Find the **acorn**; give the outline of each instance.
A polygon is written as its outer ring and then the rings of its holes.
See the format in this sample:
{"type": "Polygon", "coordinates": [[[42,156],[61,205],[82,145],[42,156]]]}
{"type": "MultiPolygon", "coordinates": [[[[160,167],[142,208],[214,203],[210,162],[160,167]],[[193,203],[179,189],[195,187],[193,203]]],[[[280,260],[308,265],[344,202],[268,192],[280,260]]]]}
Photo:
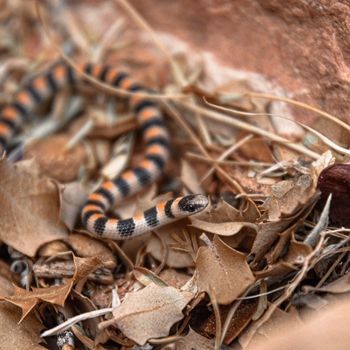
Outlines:
{"type": "Polygon", "coordinates": [[[337,225],[349,228],[350,226],[350,164],[334,164],[324,169],[319,176],[317,187],[321,192],[321,196],[316,208],[322,210],[330,193],[332,193],[332,198],[329,215],[331,223],[337,225]]]}

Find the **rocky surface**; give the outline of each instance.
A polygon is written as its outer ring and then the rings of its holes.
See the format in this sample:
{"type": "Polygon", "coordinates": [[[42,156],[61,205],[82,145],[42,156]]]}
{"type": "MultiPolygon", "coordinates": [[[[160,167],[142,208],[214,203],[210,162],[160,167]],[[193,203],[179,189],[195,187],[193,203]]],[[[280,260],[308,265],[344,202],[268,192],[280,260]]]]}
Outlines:
{"type": "MultiPolygon", "coordinates": [[[[223,65],[260,74],[283,88],[289,96],[320,108],[345,120],[350,121],[350,68],[350,2],[346,0],[208,0],[189,1],[183,0],[161,1],[147,0],[139,1],[135,0],[131,2],[158,32],[169,33],[184,41],[197,51],[201,50],[211,52],[223,65]]],[[[310,123],[316,117],[298,109],[293,112],[300,121],[310,123]]]]}

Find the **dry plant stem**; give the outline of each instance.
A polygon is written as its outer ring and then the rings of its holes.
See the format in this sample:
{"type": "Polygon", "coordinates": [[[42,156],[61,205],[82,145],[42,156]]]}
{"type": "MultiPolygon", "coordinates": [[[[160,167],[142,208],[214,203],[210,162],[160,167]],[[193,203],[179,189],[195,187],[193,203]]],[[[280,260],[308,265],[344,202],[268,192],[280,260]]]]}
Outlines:
{"type": "Polygon", "coordinates": [[[212,305],[215,317],[216,327],[215,331],[216,331],[215,341],[214,350],[220,350],[222,342],[221,340],[222,338],[222,327],[220,313],[219,306],[217,302],[214,294],[211,290],[211,286],[209,295],[212,305]]]}
{"type": "Polygon", "coordinates": [[[267,116],[277,118],[285,119],[289,121],[291,121],[299,125],[307,130],[311,133],[315,135],[319,138],[328,146],[337,152],[345,154],[350,155],[350,151],[340,146],[331,140],[321,133],[314,129],[306,125],[305,124],[284,116],[270,113],[263,113],[247,112],[243,112],[232,108],[228,108],[224,107],[214,104],[208,102],[204,99],[207,105],[208,105],[222,111],[228,112],[232,112],[239,115],[248,116],[267,116]]]}
{"type": "Polygon", "coordinates": [[[274,165],[275,164],[269,163],[250,161],[221,161],[217,160],[209,159],[205,157],[191,152],[187,152],[186,155],[189,158],[195,159],[203,162],[209,164],[213,164],[224,165],[233,166],[237,165],[237,166],[258,167],[270,167],[274,165]]]}
{"type": "Polygon", "coordinates": [[[153,94],[155,93],[150,94],[145,92],[132,92],[122,89],[112,87],[108,84],[103,83],[92,76],[84,72],[79,68],[77,64],[65,54],[52,36],[51,32],[46,23],[43,19],[41,12],[40,6],[38,0],[35,1],[35,6],[38,18],[41,23],[50,42],[62,58],[77,72],[83,77],[96,86],[109,93],[113,95],[118,95],[124,97],[130,97],[136,94],[143,98],[147,98],[153,100],[180,99],[186,97],[186,96],[182,94],[173,95],[153,94]]]}
{"type": "Polygon", "coordinates": [[[131,260],[120,247],[116,242],[111,240],[107,240],[107,243],[114,248],[113,250],[117,251],[118,256],[120,257],[123,262],[127,265],[131,272],[133,270],[135,266],[131,260]]]}
{"type": "MultiPolygon", "coordinates": [[[[185,86],[189,84],[189,80],[186,80],[185,76],[181,68],[173,58],[170,53],[160,40],[155,32],[145,20],[140,15],[130,3],[126,0],[116,0],[119,5],[123,7],[124,10],[128,12],[135,22],[149,34],[154,43],[158,48],[162,52],[166,58],[172,70],[175,81],[180,90],[185,86]]],[[[195,119],[199,130],[202,137],[206,144],[211,144],[211,140],[210,135],[203,121],[200,117],[198,113],[195,113],[195,119]]],[[[192,97],[191,100],[195,103],[194,99],[192,97]]]]}
{"type": "Polygon", "coordinates": [[[168,336],[170,337],[166,337],[158,339],[150,339],[149,338],[148,343],[157,345],[158,344],[165,344],[175,342],[183,338],[182,336],[168,336]]]}
{"type": "Polygon", "coordinates": [[[212,142],[210,135],[205,124],[203,120],[198,113],[195,113],[195,121],[198,127],[200,134],[206,145],[210,145],[212,142]]]}
{"type": "Polygon", "coordinates": [[[324,207],[321,214],[320,218],[317,223],[316,225],[311,231],[306,238],[305,237],[304,243],[309,245],[314,248],[316,244],[322,231],[328,226],[329,217],[329,213],[332,196],[332,194],[331,193],[328,197],[324,207]]]}
{"type": "Polygon", "coordinates": [[[126,168],[129,163],[131,156],[132,151],[134,147],[134,134],[132,133],[118,139],[115,143],[113,147],[112,154],[109,160],[103,167],[100,172],[102,176],[111,180],[117,176],[126,168]]]}
{"type": "Polygon", "coordinates": [[[65,146],[65,150],[70,150],[78,144],[81,140],[85,138],[90,131],[91,131],[94,126],[94,122],[93,119],[88,119],[80,129],[79,131],[72,136],[65,146]]]}
{"type": "MultiPolygon", "coordinates": [[[[218,161],[222,161],[224,160],[229,156],[253,137],[253,136],[254,135],[250,134],[248,135],[234,144],[229,148],[226,150],[216,159],[214,165],[216,162],[216,165],[218,161]]],[[[200,183],[203,183],[215,170],[215,166],[212,166],[202,178],[201,177],[200,183]]]]}
{"type": "Polygon", "coordinates": [[[96,310],[78,315],[71,318],[55,327],[48,330],[47,330],[41,334],[41,337],[45,337],[53,335],[63,331],[70,328],[70,327],[79,322],[89,319],[97,317],[102,316],[113,311],[113,308],[104,308],[102,309],[96,310]]]}
{"type": "Polygon", "coordinates": [[[340,146],[331,140],[321,133],[313,129],[302,123],[298,122],[297,123],[318,137],[328,146],[334,150],[342,154],[350,155],[350,151],[349,150],[345,148],[340,146]]]}
{"type": "Polygon", "coordinates": [[[256,285],[252,285],[254,286],[249,287],[244,293],[241,298],[238,299],[234,302],[233,303],[226,317],[222,330],[221,338],[220,342],[223,343],[225,337],[230,325],[232,319],[238,308],[241,304],[244,299],[247,295],[252,289],[256,285]]]}
{"type": "Polygon", "coordinates": [[[70,9],[68,9],[67,5],[63,5],[64,10],[62,14],[61,15],[63,19],[64,17],[64,23],[61,24],[65,26],[64,27],[68,32],[69,36],[80,50],[84,53],[86,54],[90,52],[90,45],[88,41],[86,40],[85,36],[80,29],[75,17],[70,9]]]}
{"type": "Polygon", "coordinates": [[[154,233],[161,243],[161,248],[163,253],[161,258],[161,262],[160,263],[154,272],[157,276],[163,270],[166,265],[166,262],[168,257],[169,251],[168,246],[165,241],[163,235],[159,235],[157,232],[153,231],[152,230],[153,235],[154,233]]]}
{"type": "Polygon", "coordinates": [[[340,274],[340,275],[344,275],[345,273],[346,270],[347,272],[350,262],[350,255],[348,254],[345,262],[343,263],[342,268],[340,274]]]}
{"type": "Polygon", "coordinates": [[[316,288],[320,288],[328,278],[334,270],[339,264],[340,262],[344,257],[347,253],[348,252],[342,252],[333,263],[331,267],[330,267],[326,273],[318,283],[315,287],[316,288]]]}
{"type": "Polygon", "coordinates": [[[10,71],[15,70],[27,70],[30,65],[30,62],[25,58],[10,58],[3,61],[2,62],[0,69],[0,83],[3,83],[7,77],[10,71]]]}
{"type": "Polygon", "coordinates": [[[287,98],[262,93],[252,92],[242,93],[243,97],[244,95],[249,97],[262,98],[272,100],[276,100],[281,101],[297,106],[301,107],[305,109],[316,113],[330,120],[339,125],[345,129],[350,132],[350,127],[349,125],[338,118],[334,116],[315,107],[310,106],[307,104],[287,98]]]}
{"type": "Polygon", "coordinates": [[[107,350],[106,348],[99,344],[96,345],[94,341],[95,340],[93,340],[89,338],[81,332],[81,331],[77,326],[73,326],[72,329],[73,334],[77,337],[77,339],[89,349],[100,350],[107,350]]]}
{"type": "Polygon", "coordinates": [[[101,61],[110,45],[112,44],[115,39],[115,36],[118,36],[125,24],[124,20],[122,18],[118,18],[112,25],[102,36],[99,41],[99,44],[94,54],[94,59],[92,61],[97,62],[101,61]]]}
{"type": "MultiPolygon", "coordinates": [[[[315,262],[315,264],[325,258],[344,251],[346,252],[349,251],[350,247],[342,248],[341,249],[342,246],[350,241],[350,237],[344,237],[339,243],[327,246],[322,253],[315,262]]],[[[336,232],[338,232],[341,230],[346,232],[350,232],[350,229],[346,229],[343,228],[331,231],[327,231],[328,236],[337,236],[333,234],[336,232]]]]}
{"type": "Polygon", "coordinates": [[[127,0],[115,0],[115,2],[123,8],[137,24],[147,32],[148,32],[151,38],[156,45],[166,58],[170,65],[173,72],[173,75],[177,84],[182,87],[186,85],[186,80],[182,71],[179,66],[170,54],[154,31],[144,19],[140,15],[134,8],[127,0]]]}
{"type": "Polygon", "coordinates": [[[280,136],[259,128],[250,124],[233,118],[227,115],[205,108],[198,106],[194,106],[187,102],[181,101],[177,101],[180,105],[189,110],[196,112],[200,112],[202,116],[222,123],[231,125],[243,130],[245,130],[253,133],[267,138],[272,141],[279,143],[291,149],[307,156],[313,159],[319,159],[320,155],[310,150],[304,146],[290,142],[290,141],[280,136]]]}
{"type": "MultiPolygon", "coordinates": [[[[177,111],[174,107],[165,101],[163,101],[163,103],[167,108],[174,120],[185,130],[192,140],[197,146],[203,155],[214,161],[211,157],[195,134],[187,124],[186,124],[177,111]]],[[[217,166],[216,167],[216,171],[226,180],[228,184],[240,193],[245,193],[244,189],[241,187],[239,183],[228,175],[226,171],[224,171],[221,167],[217,166]]]]}
{"type": "Polygon", "coordinates": [[[309,270],[311,268],[310,263],[313,257],[315,257],[320,251],[322,247],[324,240],[324,235],[322,235],[317,245],[313,251],[308,255],[304,259],[302,267],[296,276],[293,282],[288,286],[280,297],[272,304],[270,306],[261,318],[255,323],[251,327],[248,331],[246,335],[247,336],[245,346],[248,346],[252,338],[258,329],[268,321],[273,313],[283,302],[289,298],[300,283],[304,278],[306,274],[309,270]]]}

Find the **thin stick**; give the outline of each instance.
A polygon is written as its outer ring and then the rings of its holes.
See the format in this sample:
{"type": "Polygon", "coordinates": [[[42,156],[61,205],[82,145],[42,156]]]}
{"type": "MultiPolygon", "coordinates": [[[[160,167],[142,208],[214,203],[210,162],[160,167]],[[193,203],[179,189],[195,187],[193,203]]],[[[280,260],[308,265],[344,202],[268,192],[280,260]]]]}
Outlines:
{"type": "Polygon", "coordinates": [[[178,85],[182,87],[186,85],[186,80],[182,71],[179,66],[170,54],[154,31],[149,25],[135,9],[131,6],[127,0],[115,0],[115,2],[121,6],[139,26],[149,33],[150,36],[153,41],[166,58],[170,65],[173,72],[174,77],[178,85]]]}
{"type": "MultiPolygon", "coordinates": [[[[192,140],[197,146],[203,155],[204,155],[210,159],[213,160],[210,155],[192,130],[191,129],[181,117],[174,107],[165,101],[163,103],[171,113],[171,115],[178,124],[185,130],[192,140]]],[[[246,193],[239,183],[228,175],[226,171],[221,168],[220,166],[216,165],[216,169],[219,174],[226,179],[227,182],[240,193],[242,194],[246,193]]]]}
{"type": "Polygon", "coordinates": [[[303,146],[298,144],[295,144],[284,138],[280,136],[250,124],[233,118],[227,115],[205,108],[198,106],[194,106],[187,102],[179,101],[180,104],[187,109],[192,111],[196,111],[200,112],[202,116],[215,121],[234,126],[240,129],[248,131],[258,135],[263,136],[275,142],[282,144],[287,147],[302,154],[306,155],[313,159],[317,159],[321,156],[318,153],[314,152],[303,146]]]}
{"type": "Polygon", "coordinates": [[[293,282],[288,286],[280,297],[276,300],[270,306],[264,314],[256,323],[252,325],[251,329],[247,332],[247,342],[244,346],[248,346],[255,332],[269,320],[271,316],[274,312],[284,301],[290,297],[293,292],[304,278],[310,267],[310,263],[313,257],[315,257],[320,251],[324,241],[324,235],[322,235],[317,245],[313,251],[308,255],[304,258],[304,262],[301,269],[296,276],[293,282]]]}
{"type": "Polygon", "coordinates": [[[350,126],[346,123],[339,119],[339,118],[332,115],[317,108],[301,102],[290,99],[289,98],[276,96],[263,93],[253,92],[247,92],[242,94],[251,97],[268,99],[282,101],[303,108],[321,115],[327,119],[328,119],[339,125],[348,131],[350,131],[350,126]]]}
{"type": "Polygon", "coordinates": [[[82,139],[84,139],[87,134],[91,131],[94,126],[94,120],[92,119],[88,119],[78,131],[78,132],[73,135],[68,141],[65,146],[65,150],[69,150],[76,146],[82,139]]]}
{"type": "MultiPolygon", "coordinates": [[[[240,140],[222,153],[216,160],[216,162],[225,160],[228,156],[229,156],[240,147],[248,141],[254,136],[250,134],[240,140]]],[[[215,170],[215,165],[209,169],[205,175],[201,178],[200,183],[203,183],[215,170]]]]}
{"type": "Polygon", "coordinates": [[[195,159],[209,164],[230,165],[234,165],[252,167],[258,167],[256,166],[263,167],[270,167],[274,165],[273,163],[260,162],[250,161],[235,161],[219,160],[209,159],[205,157],[195,153],[190,152],[185,152],[187,153],[185,155],[189,158],[195,159]]]}
{"type": "Polygon", "coordinates": [[[204,99],[207,105],[213,107],[222,111],[226,111],[245,116],[267,116],[271,117],[284,119],[295,123],[299,125],[318,137],[327,145],[331,148],[335,150],[340,153],[350,155],[350,151],[340,146],[321,133],[314,129],[300,122],[284,116],[276,114],[270,113],[265,113],[245,112],[241,111],[231,108],[223,107],[209,102],[204,99]]]}
{"type": "Polygon", "coordinates": [[[216,329],[214,350],[219,350],[221,349],[222,339],[221,334],[222,336],[222,326],[219,307],[215,295],[212,291],[212,287],[210,285],[210,293],[208,293],[211,301],[215,317],[216,329]]]}
{"type": "Polygon", "coordinates": [[[90,75],[81,70],[76,63],[65,54],[52,36],[51,32],[46,23],[43,19],[40,7],[38,0],[35,3],[36,12],[40,22],[42,23],[44,30],[53,46],[63,59],[77,72],[83,77],[85,78],[94,85],[99,87],[105,91],[109,92],[111,94],[117,95],[125,97],[129,97],[136,94],[142,98],[146,97],[153,100],[176,99],[180,99],[185,97],[185,95],[181,94],[174,95],[152,94],[145,92],[130,92],[130,91],[113,87],[108,84],[102,82],[90,75]]]}
{"type": "Polygon", "coordinates": [[[65,330],[69,328],[78,322],[97,317],[102,316],[113,311],[113,308],[105,308],[97,310],[96,310],[89,312],[84,313],[73,317],[60,324],[59,325],[48,330],[47,330],[41,334],[41,337],[45,337],[53,335],[65,330]]]}

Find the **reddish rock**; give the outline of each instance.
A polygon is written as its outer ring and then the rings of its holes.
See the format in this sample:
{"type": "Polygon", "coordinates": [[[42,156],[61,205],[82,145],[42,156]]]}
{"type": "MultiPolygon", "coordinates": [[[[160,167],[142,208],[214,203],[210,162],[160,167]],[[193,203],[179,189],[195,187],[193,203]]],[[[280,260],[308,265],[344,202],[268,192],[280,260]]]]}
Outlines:
{"type": "MultiPolygon", "coordinates": [[[[183,40],[195,48],[197,53],[203,50],[211,52],[224,65],[261,74],[282,87],[296,99],[308,103],[340,117],[344,120],[350,121],[350,68],[350,3],[346,0],[312,0],[308,1],[298,0],[207,0],[189,1],[183,0],[161,1],[147,0],[139,1],[133,0],[132,3],[156,30],[169,33],[183,40]]],[[[310,123],[315,117],[300,109],[293,111],[300,121],[310,123]]]]}
{"type": "Polygon", "coordinates": [[[319,209],[323,208],[330,193],[332,193],[332,198],[329,216],[333,223],[346,227],[350,227],[350,164],[335,164],[324,169],[321,173],[318,180],[318,187],[321,192],[321,197],[318,205],[319,209]]]}

